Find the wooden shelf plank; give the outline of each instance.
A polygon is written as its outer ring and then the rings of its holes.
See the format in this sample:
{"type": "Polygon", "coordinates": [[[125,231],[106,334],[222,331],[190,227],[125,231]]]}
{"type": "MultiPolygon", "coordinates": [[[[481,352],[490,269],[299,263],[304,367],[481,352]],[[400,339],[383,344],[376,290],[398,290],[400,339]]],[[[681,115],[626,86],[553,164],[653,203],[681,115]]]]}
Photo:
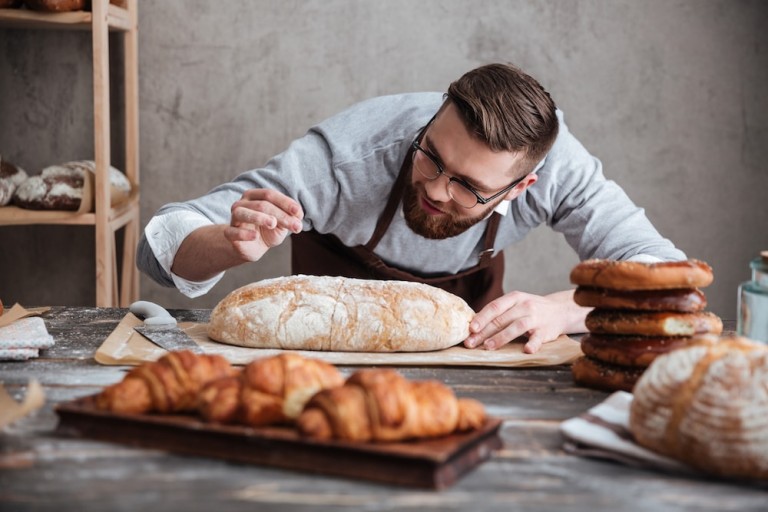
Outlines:
{"type": "MultiPolygon", "coordinates": [[[[7,28],[34,29],[59,29],[90,30],[92,26],[92,12],[78,11],[55,13],[44,13],[21,8],[19,9],[0,9],[0,27],[7,28]]],[[[111,30],[129,31],[135,28],[131,17],[126,9],[113,5],[109,5],[107,20],[111,30]]]]}
{"type": "MultiPolygon", "coordinates": [[[[0,208],[0,226],[41,224],[48,225],[95,225],[95,216],[94,212],[82,213],[74,211],[52,210],[35,210],[20,208],[16,206],[5,206],[0,208]]],[[[109,220],[115,231],[131,219],[134,212],[138,212],[139,192],[134,190],[131,197],[110,209],[109,220]]]]}

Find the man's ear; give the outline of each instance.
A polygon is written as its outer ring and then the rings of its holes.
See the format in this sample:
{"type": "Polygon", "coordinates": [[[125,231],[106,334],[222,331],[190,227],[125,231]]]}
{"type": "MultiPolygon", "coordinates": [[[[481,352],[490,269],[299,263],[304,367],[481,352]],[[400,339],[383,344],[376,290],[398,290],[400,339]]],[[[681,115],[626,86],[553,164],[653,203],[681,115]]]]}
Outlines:
{"type": "Polygon", "coordinates": [[[538,179],[538,175],[534,173],[529,173],[514,187],[505,195],[504,200],[512,200],[519,196],[525,189],[533,185],[538,179]]]}

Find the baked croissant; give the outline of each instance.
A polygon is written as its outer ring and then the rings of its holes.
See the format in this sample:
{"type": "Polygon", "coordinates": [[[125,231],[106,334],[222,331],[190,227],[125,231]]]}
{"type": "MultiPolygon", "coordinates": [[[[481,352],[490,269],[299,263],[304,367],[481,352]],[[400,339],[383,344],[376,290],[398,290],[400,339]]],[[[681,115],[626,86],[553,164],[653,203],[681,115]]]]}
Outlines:
{"type": "Polygon", "coordinates": [[[768,347],[738,336],[721,338],[710,336],[689,347],[675,350],[656,359],[635,386],[629,421],[630,430],[639,444],[659,453],[672,457],[700,470],[724,476],[768,479],[768,347]]]}
{"type": "Polygon", "coordinates": [[[438,437],[459,431],[465,431],[479,428],[485,420],[484,408],[480,402],[470,399],[457,399],[449,387],[436,380],[418,381],[409,381],[393,369],[364,369],[352,374],[342,387],[321,391],[311,398],[298,420],[298,428],[301,434],[308,437],[322,439],[334,438],[352,441],[397,441],[418,438],[438,437]]]}
{"type": "Polygon", "coordinates": [[[225,358],[219,355],[197,354],[187,350],[167,353],[155,362],[144,363],[129,372],[122,381],[108,387],[96,396],[96,406],[100,409],[120,413],[129,413],[138,414],[150,412],[166,413],[195,411],[197,405],[198,393],[205,383],[231,375],[236,371],[225,358]]]}
{"type": "Polygon", "coordinates": [[[211,382],[202,389],[199,399],[199,412],[206,420],[221,423],[237,423],[252,426],[262,426],[271,424],[291,422],[298,417],[307,401],[317,392],[323,389],[340,386],[344,383],[344,378],[335,366],[320,360],[306,358],[293,353],[285,353],[275,356],[258,359],[246,365],[238,376],[211,382]]]}

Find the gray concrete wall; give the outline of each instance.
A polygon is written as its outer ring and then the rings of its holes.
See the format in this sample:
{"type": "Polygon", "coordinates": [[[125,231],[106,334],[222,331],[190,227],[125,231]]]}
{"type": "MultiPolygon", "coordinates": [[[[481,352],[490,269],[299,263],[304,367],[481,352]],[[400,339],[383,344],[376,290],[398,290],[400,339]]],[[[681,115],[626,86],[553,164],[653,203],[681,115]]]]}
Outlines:
{"type": "MultiPolygon", "coordinates": [[[[359,100],[378,94],[442,89],[467,69],[492,61],[512,61],[538,78],[565,112],[572,132],[604,163],[606,174],[624,187],[663,233],[690,256],[709,262],[715,269],[716,283],[706,290],[712,311],[734,320],[737,283],[748,278],[747,262],[768,245],[768,169],[762,153],[768,145],[768,30],[768,2],[724,0],[531,0],[438,1],[142,0],[140,4],[140,53],[142,224],[164,203],[194,197],[243,170],[261,165],[314,123],[359,100]]],[[[0,30],[0,153],[34,172],[50,163],[91,156],[90,45],[87,33],[0,30]]],[[[0,297],[5,303],[72,305],[93,304],[93,238],[87,228],[0,227],[0,297]]],[[[568,287],[568,272],[577,259],[561,237],[542,227],[508,253],[507,288],[543,293],[568,287]]],[[[288,246],[273,251],[260,263],[231,271],[209,295],[192,301],[142,278],[142,297],[173,307],[211,307],[228,291],[251,280],[288,273],[288,246]]],[[[114,150],[119,162],[123,147],[116,141],[114,150]]]]}

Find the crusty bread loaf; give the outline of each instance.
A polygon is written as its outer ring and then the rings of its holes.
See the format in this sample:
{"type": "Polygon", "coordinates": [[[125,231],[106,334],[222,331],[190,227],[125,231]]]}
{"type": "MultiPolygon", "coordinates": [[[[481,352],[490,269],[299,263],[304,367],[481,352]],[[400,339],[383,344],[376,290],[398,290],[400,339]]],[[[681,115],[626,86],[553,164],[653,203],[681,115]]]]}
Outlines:
{"type": "Polygon", "coordinates": [[[300,275],[266,280],[248,285],[231,292],[212,311],[208,331],[209,338],[238,346],[304,350],[379,352],[409,352],[439,350],[458,344],[468,336],[468,325],[475,313],[461,298],[440,289],[423,284],[400,281],[382,281],[300,275]]]}
{"type": "Polygon", "coordinates": [[[712,269],[707,263],[697,260],[649,263],[626,261],[592,259],[581,262],[574,267],[569,275],[572,283],[581,286],[604,288],[619,290],[641,290],[695,288],[705,287],[711,284],[714,280],[712,269]]]}
{"type": "Polygon", "coordinates": [[[594,309],[586,315],[585,324],[590,333],[649,336],[691,336],[708,333],[720,334],[723,328],[722,321],[718,316],[711,312],[706,311],[691,313],[660,311],[634,311],[626,310],[594,309]]]}
{"type": "MultiPolygon", "coordinates": [[[[93,182],[95,171],[95,161],[85,160],[68,162],[60,165],[54,165],[44,168],[40,175],[32,176],[19,185],[15,192],[13,200],[16,205],[23,208],[39,210],[83,210],[81,202],[86,201],[87,211],[92,210],[93,200],[93,192],[92,187],[86,187],[86,180],[93,182]]],[[[111,166],[109,170],[110,190],[110,197],[112,206],[119,204],[129,197],[131,190],[131,185],[125,175],[115,168],[111,166]]]]}
{"type": "Polygon", "coordinates": [[[644,372],[645,368],[641,366],[627,366],[608,363],[586,355],[576,359],[572,365],[572,372],[575,383],[582,386],[609,391],[621,390],[630,392],[635,384],[644,372]]]}
{"type": "Polygon", "coordinates": [[[8,161],[0,156],[0,206],[5,206],[9,204],[13,197],[14,193],[18,186],[26,180],[28,176],[24,170],[8,161]]]}
{"type": "Polygon", "coordinates": [[[671,336],[667,337],[655,336],[644,336],[604,335],[596,333],[589,333],[581,339],[581,348],[585,355],[593,359],[612,364],[626,366],[647,367],[659,356],[677,348],[688,346],[694,338],[683,336],[671,336]]]}
{"type": "Polygon", "coordinates": [[[706,298],[703,292],[697,288],[687,289],[641,290],[620,290],[579,286],[574,293],[574,302],[579,305],[587,307],[611,309],[625,309],[651,311],[665,311],[696,312],[704,310],[707,304],[706,298]]]}
{"type": "Polygon", "coordinates": [[[652,450],[679,460],[703,471],[730,477],[768,479],[768,394],[765,387],[768,382],[768,347],[741,337],[718,338],[714,336],[705,336],[695,345],[673,351],[656,359],[635,386],[629,421],[630,430],[638,443],[652,450]]]}

